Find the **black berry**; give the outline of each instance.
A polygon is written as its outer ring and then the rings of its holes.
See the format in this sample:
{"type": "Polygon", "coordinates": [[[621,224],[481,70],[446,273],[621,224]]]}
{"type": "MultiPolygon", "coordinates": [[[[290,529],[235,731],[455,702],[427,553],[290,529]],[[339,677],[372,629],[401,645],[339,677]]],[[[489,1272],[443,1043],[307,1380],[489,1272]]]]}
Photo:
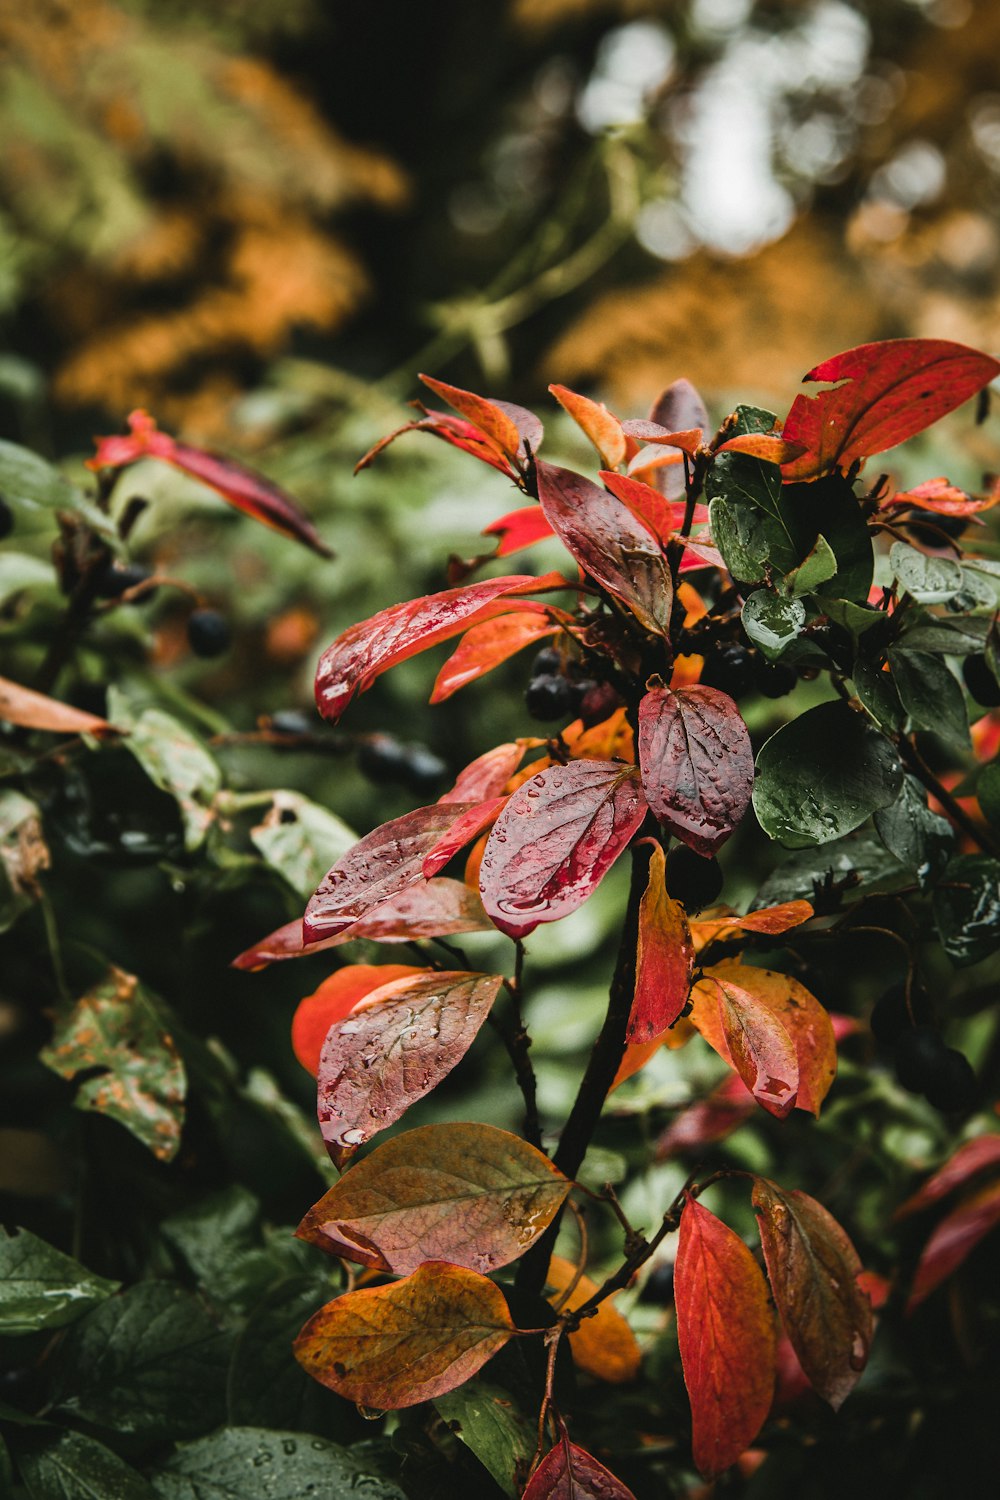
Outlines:
{"type": "Polygon", "coordinates": [[[190,647],[197,656],[204,658],[213,658],[221,655],[229,648],[232,638],[231,626],[225,616],[218,611],[209,609],[198,609],[191,614],[187,623],[187,634],[190,647]]]}
{"type": "Polygon", "coordinates": [[[0,539],[3,539],[10,535],[14,527],[14,516],[7,502],[0,496],[0,539]]]}
{"type": "Polygon", "coordinates": [[[720,643],[707,654],[701,677],[701,683],[727,693],[731,697],[737,698],[751,689],[754,682],[752,658],[746,648],[736,642],[720,643]]]}
{"type": "Polygon", "coordinates": [[[375,734],[361,744],[358,751],[358,767],[369,780],[378,783],[401,782],[404,776],[407,754],[406,747],[393,737],[385,734],[375,734]]]}
{"type": "Polygon", "coordinates": [[[688,911],[697,911],[710,904],[718,898],[723,886],[723,875],[717,859],[704,857],[683,845],[677,845],[668,853],[666,861],[666,888],[671,897],[681,902],[688,911]]]}
{"type": "Polygon", "coordinates": [[[951,1112],[973,1109],[978,1101],[978,1086],[975,1074],[967,1058],[959,1050],[947,1048],[939,1059],[932,1078],[925,1086],[923,1092],[929,1103],[943,1112],[951,1112]]]}
{"type": "Polygon", "coordinates": [[[415,793],[431,792],[437,788],[447,774],[448,767],[444,761],[426,746],[415,744],[406,747],[400,779],[403,785],[415,793]]]}
{"type": "Polygon", "coordinates": [[[552,674],[557,675],[561,672],[562,664],[562,659],[557,649],[550,647],[545,647],[537,653],[532,663],[531,673],[533,678],[538,676],[552,674]]]}
{"type": "Polygon", "coordinates": [[[1000,706],[1000,684],[982,656],[970,656],[965,658],[962,668],[962,676],[968,691],[976,702],[985,707],[993,707],[1000,706]]]}
{"type": "Polygon", "coordinates": [[[674,1268],[672,1263],[660,1263],[654,1267],[646,1279],[639,1294],[639,1302],[657,1305],[670,1305],[674,1299],[673,1285],[674,1279],[674,1268]]]}
{"type": "Polygon", "coordinates": [[[933,1019],[932,1007],[925,991],[915,985],[911,988],[910,1003],[912,1010],[912,1019],[906,1003],[905,984],[899,983],[886,990],[875,1003],[869,1021],[870,1028],[878,1043],[885,1047],[891,1047],[902,1034],[916,1025],[929,1025],[933,1019]]]}
{"type": "Polygon", "coordinates": [[[776,699],[784,696],[796,686],[799,676],[793,667],[783,663],[770,663],[761,657],[754,659],[753,672],[755,685],[758,691],[767,698],[776,699]]]}
{"type": "Polygon", "coordinates": [[[896,1075],[903,1087],[912,1092],[923,1093],[926,1087],[932,1083],[947,1051],[938,1031],[927,1025],[920,1025],[900,1034],[894,1045],[894,1056],[896,1075]]]}
{"type": "Polygon", "coordinates": [[[550,674],[543,674],[532,679],[526,691],[525,702],[528,713],[534,718],[543,721],[556,719],[564,716],[573,708],[574,698],[571,686],[564,677],[550,674]]]}
{"type": "MultiPolygon", "coordinates": [[[[135,564],[108,563],[102,569],[97,580],[96,591],[99,597],[111,599],[119,598],[128,590],[144,582],[152,576],[150,570],[135,564]]],[[[141,602],[145,603],[153,597],[157,590],[150,590],[141,596],[141,602]]]]}

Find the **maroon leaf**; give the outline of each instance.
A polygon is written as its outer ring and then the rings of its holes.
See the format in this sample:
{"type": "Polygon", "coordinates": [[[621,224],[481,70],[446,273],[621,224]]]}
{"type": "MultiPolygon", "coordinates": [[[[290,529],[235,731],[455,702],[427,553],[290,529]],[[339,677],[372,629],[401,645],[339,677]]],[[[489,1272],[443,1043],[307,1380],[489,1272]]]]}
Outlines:
{"type": "Polygon", "coordinates": [[[505,403],[497,403],[422,374],[418,378],[464,418],[475,426],[486,441],[502,457],[512,460],[523,454],[522,434],[509,412],[516,409],[522,419],[527,418],[533,423],[532,433],[541,439],[541,424],[528,413],[519,408],[504,408],[505,403]]]}
{"type": "Polygon", "coordinates": [[[430,1092],[464,1055],[485,1020],[502,982],[502,976],[443,970],[429,975],[400,978],[372,992],[342,1021],[330,1028],[321,1056],[318,1079],[318,1120],[331,1157],[339,1167],[364,1142],[401,1117],[413,1102],[430,1092]]]}
{"type": "Polygon", "coordinates": [[[532,504],[513,511],[491,523],[483,531],[483,535],[498,535],[501,539],[495,556],[503,557],[527,547],[553,534],[552,528],[538,504],[532,504]]]}
{"type": "Polygon", "coordinates": [[[940,1169],[913,1195],[896,1210],[895,1218],[902,1218],[931,1206],[985,1169],[1000,1166],[1000,1133],[978,1136],[963,1143],[940,1169]]]}
{"type": "Polygon", "coordinates": [[[727,1469],[753,1441],[769,1413],[775,1382],[775,1341],[774,1324],[764,1277],[745,1242],[688,1194],[682,1211],[674,1280],[678,1343],[692,1412],[692,1446],[695,1465],[707,1479],[727,1469]]]}
{"type": "Polygon", "coordinates": [[[348,629],[323,653],[317,670],[315,686],[317,704],[323,717],[336,722],[356,692],[364,692],[381,673],[402,661],[462,632],[470,623],[504,612],[504,597],[535,592],[564,582],[558,573],[538,578],[522,575],[486,580],[393,606],[348,629]]]}
{"type": "Polygon", "coordinates": [[[699,428],[709,431],[709,416],[704,400],[691,382],[684,378],[679,378],[664,390],[656,400],[650,413],[650,420],[669,431],[699,428]]]}
{"type": "Polygon", "coordinates": [[[867,1362],[873,1327],[871,1302],[856,1280],[862,1269],[856,1251],[842,1228],[818,1202],[799,1191],[788,1193],[766,1178],[754,1177],[753,1198],[769,1279],[782,1322],[802,1367],[814,1389],[837,1410],[855,1385],[867,1362]]]}
{"type": "Polygon", "coordinates": [[[643,821],[646,809],[634,768],[610,762],[580,759],[563,766],[553,766],[530,778],[512,795],[490,834],[481,864],[480,885],[484,906],[496,926],[513,938],[525,937],[541,922],[554,921],[576,909],[591,894],[643,821]]]}
{"type": "Polygon", "coordinates": [[[713,856],[739,823],[749,806],[754,774],[753,755],[747,728],[732,698],[716,689],[699,685],[672,690],[654,686],[640,702],[638,748],[643,787],[648,802],[656,817],[687,845],[702,855],[713,856]]]}
{"type": "Polygon", "coordinates": [[[474,840],[494,823],[507,798],[498,797],[484,800],[461,814],[448,830],[438,840],[424,858],[422,872],[425,878],[431,878],[444,868],[456,853],[474,840]]]}
{"type": "Polygon", "coordinates": [[[423,860],[437,841],[469,808],[469,804],[438,804],[415,810],[376,828],[352,847],[329,871],[307,904],[303,922],[304,941],[313,942],[342,933],[406,886],[423,878],[423,860]]]}
{"type": "Polygon", "coordinates": [[[163,460],[212,488],[233,506],[278,531],[304,543],[325,557],[334,555],[320,537],[313,524],[292,498],[272,482],[236,461],[178,441],[158,430],[155,420],[140,408],[129,415],[130,435],[99,438],[94,458],[87,461],[87,466],[95,470],[124,467],[140,459],[151,457],[163,460]]]}
{"type": "Polygon", "coordinates": [[[634,1493],[586,1450],[571,1442],[564,1434],[538,1466],[523,1493],[522,1500],[635,1500],[634,1493]]]}
{"type": "Polygon", "coordinates": [[[665,858],[662,846],[654,842],[649,868],[647,888],[640,902],[634,998],[627,1025],[626,1040],[631,1045],[647,1043],[668,1030],[676,1020],[688,999],[695,953],[684,908],[667,893],[665,882],[665,858]]]}
{"type": "Polygon", "coordinates": [[[359,939],[391,943],[483,930],[491,925],[483,909],[478,893],[459,880],[436,878],[409,885],[381,903],[354,924],[331,937],[311,942],[304,941],[302,919],[297,919],[284,925],[240,954],[232,962],[232,967],[249,971],[259,970],[271,963],[313,954],[359,939]]]}
{"type": "Polygon", "coordinates": [[[941,339],[907,338],[860,345],[819,364],[803,380],[845,382],[834,389],[812,396],[798,395],[783,426],[784,440],[801,444],[805,452],[782,469],[785,480],[811,479],[836,467],[847,468],[855,461],[882,452],[919,433],[990,383],[1000,372],[1000,361],[966,346],[941,339]]]}
{"type": "Polygon", "coordinates": [[[457,802],[477,802],[500,794],[518,767],[529,742],[524,740],[502,744],[474,760],[459,775],[453,787],[438,800],[442,803],[457,802]]]}
{"type": "Polygon", "coordinates": [[[706,1145],[725,1139],[755,1112],[755,1102],[738,1075],[730,1074],[705,1097],[692,1104],[678,1116],[659,1139],[656,1150],[657,1160],[664,1160],[688,1151],[699,1151],[706,1145]]]}
{"type": "Polygon", "coordinates": [[[987,1182],[957,1206],[938,1224],[925,1247],[918,1264],[907,1307],[909,1313],[957,1269],[986,1235],[1000,1222],[1000,1179],[987,1182]]]}
{"type": "Polygon", "coordinates": [[[650,532],[617,497],[570,470],[540,462],[537,466],[539,497],[543,511],[558,536],[587,574],[625,604],[647,630],[668,636],[673,594],[672,579],[666,559],[650,532]]]}

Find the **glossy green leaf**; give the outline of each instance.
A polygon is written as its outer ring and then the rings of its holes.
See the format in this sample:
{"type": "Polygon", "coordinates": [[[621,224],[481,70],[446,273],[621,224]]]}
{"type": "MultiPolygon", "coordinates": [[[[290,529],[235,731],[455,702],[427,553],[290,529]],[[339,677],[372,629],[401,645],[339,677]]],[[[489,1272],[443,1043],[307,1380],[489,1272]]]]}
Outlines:
{"type": "Polygon", "coordinates": [[[759,822],[767,834],[791,849],[824,843],[850,832],[875,811],[896,799],[902,783],[902,773],[894,747],[870,722],[840,701],[818,705],[777,731],[762,748],[757,757],[753,803],[759,822]]]}
{"type": "Polygon", "coordinates": [[[440,1416],[460,1440],[472,1451],[498,1484],[509,1496],[516,1497],[520,1492],[517,1480],[518,1472],[526,1470],[535,1449],[536,1437],[535,1423],[519,1410],[507,1390],[476,1377],[458,1389],[436,1397],[434,1403],[440,1416]]]}
{"type": "Polygon", "coordinates": [[[838,570],[837,558],[832,548],[821,533],[800,564],[786,575],[785,586],[790,589],[794,596],[800,596],[817,590],[821,585],[834,577],[838,570]]]}
{"type": "Polygon", "coordinates": [[[926,604],[944,603],[961,590],[963,582],[961,566],[952,558],[929,555],[902,541],[896,541],[891,545],[889,557],[890,566],[901,593],[907,593],[918,602],[926,604]]]}
{"type": "Polygon", "coordinates": [[[939,619],[923,611],[915,611],[912,616],[908,613],[906,622],[896,642],[897,649],[960,656],[975,654],[983,650],[990,628],[990,622],[982,618],[966,616],[949,620],[939,619]]]}
{"type": "Polygon", "coordinates": [[[118,1289],[120,1283],[93,1274],[74,1260],[25,1229],[9,1235],[0,1230],[0,1334],[6,1336],[30,1334],[42,1329],[62,1327],[76,1321],[92,1308],[101,1304],[118,1289]]]}
{"type": "Polygon", "coordinates": [[[109,1449],[95,1439],[73,1431],[64,1431],[50,1441],[35,1441],[18,1454],[21,1477],[31,1500],[154,1500],[155,1493],[146,1479],[109,1449]]]}
{"type": "Polygon", "coordinates": [[[175,718],[154,707],[133,716],[123,694],[112,688],[108,698],[108,714],[113,722],[128,731],[123,743],[137,759],[153,783],[176,800],[184,823],[186,848],[190,851],[199,848],[215,816],[213,801],[222,781],[219,766],[200,741],[175,718]]]}
{"type": "Polygon", "coordinates": [[[251,1311],[233,1346],[226,1386],[227,1420],[234,1426],[269,1426],[341,1439],[349,1436],[356,1416],[349,1405],[334,1400],[304,1372],[292,1353],[292,1344],[302,1326],[329,1293],[329,1282],[313,1273],[299,1273],[274,1283],[251,1311]]]}
{"type": "Polygon", "coordinates": [[[336,815],[296,791],[278,790],[273,793],[273,803],[263,821],[249,831],[252,841],[266,861],[284,877],[296,892],[306,898],[312,895],[329,869],[358,842],[358,835],[336,815]]]}
{"type": "Polygon", "coordinates": [[[800,898],[811,900],[828,886],[834,883],[844,891],[847,902],[874,888],[890,889],[895,885],[909,882],[910,878],[905,869],[873,832],[859,830],[817,848],[809,847],[784,855],[780,864],[759,889],[753,903],[755,910],[800,898]]]}
{"type": "Polygon", "coordinates": [[[934,911],[942,944],[951,962],[961,967],[978,962],[1000,949],[1000,862],[982,853],[958,856],[948,864],[934,892],[934,911]]]}
{"type": "Polygon", "coordinates": [[[806,621],[806,607],[799,598],[783,598],[767,590],[759,589],[749,595],[742,607],[742,623],[748,637],[769,660],[776,660],[800,633],[806,621]]]}
{"type": "Polygon", "coordinates": [[[970,744],[967,707],[961,685],[944,660],[939,656],[931,653],[891,648],[889,652],[890,668],[901,702],[914,726],[936,733],[951,743],[966,747],[970,744]]]}
{"type": "Polygon", "coordinates": [[[360,1500],[405,1500],[402,1492],[393,1482],[369,1470],[346,1449],[330,1441],[297,1432],[248,1427],[230,1427],[181,1448],[151,1480],[158,1500],[325,1500],[349,1495],[360,1500]]]}
{"type": "Polygon", "coordinates": [[[947,819],[929,809],[926,791],[913,776],[904,776],[902,789],[896,801],[874,814],[875,826],[886,848],[904,864],[915,871],[919,885],[925,887],[931,883],[946,865],[955,845],[955,832],[947,819]]]}
{"type": "Polygon", "coordinates": [[[855,603],[850,600],[824,597],[822,608],[831,620],[848,631],[856,641],[874,626],[887,623],[888,617],[884,611],[864,604],[855,603]]]}
{"type": "Polygon", "coordinates": [[[856,662],[852,674],[855,690],[860,701],[880,726],[895,733],[901,729],[906,717],[896,684],[891,674],[881,669],[878,665],[861,659],[856,662]]]}

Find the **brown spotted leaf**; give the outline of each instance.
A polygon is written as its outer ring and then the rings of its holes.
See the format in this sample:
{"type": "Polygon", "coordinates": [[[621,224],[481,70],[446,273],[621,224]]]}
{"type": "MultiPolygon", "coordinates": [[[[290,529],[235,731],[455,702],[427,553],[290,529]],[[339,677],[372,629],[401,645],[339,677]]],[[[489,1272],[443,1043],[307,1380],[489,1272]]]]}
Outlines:
{"type": "Polygon", "coordinates": [[[387,1140],[347,1172],[306,1215],[297,1229],[298,1236],[333,1254],[385,1271],[406,1275],[427,1260],[444,1260],[485,1274],[518,1258],[547,1227],[569,1192],[571,1184],[539,1150],[513,1134],[486,1124],[452,1123],[424,1126],[387,1140]]]}
{"type": "Polygon", "coordinates": [[[754,1177],[753,1200],[771,1288],[784,1327],[802,1367],[814,1389],[836,1410],[851,1392],[867,1362],[873,1328],[871,1303],[857,1281],[862,1266],[850,1240],[836,1220],[816,1201],[800,1191],[787,1192],[766,1178],[754,1177]]]}
{"type": "Polygon", "coordinates": [[[477,1372],[510,1338],[515,1329],[501,1290],[484,1276],[465,1268],[434,1261],[425,1263],[403,1280],[387,1285],[348,1292],[325,1305],[306,1324],[293,1345],[296,1357],[308,1374],[348,1400],[387,1411],[414,1405],[456,1388],[477,1372]]]}
{"type": "Polygon", "coordinates": [[[660,821],[685,844],[702,855],[713,856],[741,821],[750,803],[754,772],[753,755],[748,730],[733,700],[723,692],[697,684],[675,690],[654,686],[640,701],[638,748],[643,787],[649,806],[660,821]]]}
{"type": "Polygon", "coordinates": [[[667,893],[665,882],[665,858],[662,845],[655,843],[650,861],[647,886],[640,903],[634,997],[627,1025],[626,1037],[628,1044],[647,1043],[670,1028],[687,1002],[695,954],[684,908],[667,893]]]}
{"type": "Polygon", "coordinates": [[[572,1442],[564,1434],[540,1463],[523,1493],[522,1500],[636,1500],[633,1492],[585,1449],[572,1442]]]}
{"type": "Polygon", "coordinates": [[[539,502],[550,525],[585,572],[629,609],[645,629],[664,636],[669,634],[673,589],[671,573],[665,555],[650,532],[615,495],[570,470],[541,462],[537,464],[539,502]]]}
{"type": "Polygon", "coordinates": [[[643,821],[646,808],[634,769],[611,762],[580,759],[563,766],[553,766],[531,777],[514,792],[490,833],[479,872],[484,907],[497,927],[514,938],[526,936],[540,923],[557,920],[578,907],[592,893],[643,821]]]}
{"type": "Polygon", "coordinates": [[[363,1143],[401,1117],[413,1102],[430,1092],[462,1058],[484,1022],[502,982],[502,976],[458,971],[444,971],[398,979],[370,993],[348,1016],[330,1028],[319,1061],[317,1110],[321,1131],[332,1159],[340,1166],[363,1143]]]}
{"type": "Polygon", "coordinates": [[[692,1413],[692,1443],[695,1466],[708,1479],[729,1467],[753,1441],[769,1413],[775,1382],[775,1332],[765,1280],[749,1248],[734,1232],[688,1195],[682,1212],[674,1281],[678,1342],[692,1413]]]}
{"type": "Polygon", "coordinates": [[[182,1061],[157,1001],[130,975],[112,966],[103,980],[57,1018],[52,1041],[41,1053],[41,1061],[67,1080],[82,1072],[88,1075],[79,1086],[74,1102],[77,1108],[96,1111],[119,1121],[162,1161],[172,1160],[179,1148],[184,1117],[186,1078],[182,1061]]]}

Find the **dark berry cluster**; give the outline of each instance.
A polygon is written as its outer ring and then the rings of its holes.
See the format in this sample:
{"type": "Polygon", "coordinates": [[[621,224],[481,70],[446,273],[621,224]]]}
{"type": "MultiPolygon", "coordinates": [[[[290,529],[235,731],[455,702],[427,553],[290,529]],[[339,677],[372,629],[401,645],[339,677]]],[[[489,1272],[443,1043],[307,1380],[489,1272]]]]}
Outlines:
{"type": "Polygon", "coordinates": [[[546,647],[537,653],[532,664],[532,674],[525,695],[526,708],[530,716],[543,722],[584,714],[588,718],[587,709],[602,699],[600,707],[604,708],[605,686],[586,674],[580,664],[573,659],[564,659],[558,650],[552,647],[546,647]]]}
{"type": "Polygon", "coordinates": [[[798,678],[795,668],[783,663],[773,663],[736,641],[718,641],[704,651],[705,663],[700,679],[702,685],[717,688],[736,700],[755,690],[767,698],[780,698],[795,688],[798,678]]]}
{"type": "Polygon", "coordinates": [[[359,746],[357,759],[359,768],[368,779],[377,784],[396,784],[404,787],[416,794],[429,793],[437,790],[447,774],[448,769],[444,761],[426,746],[418,743],[404,743],[389,734],[379,733],[368,736],[359,746]]]}
{"type": "Polygon", "coordinates": [[[947,1047],[933,1021],[931,1005],[925,993],[915,986],[911,990],[909,1006],[904,985],[898,984],[886,991],[875,1004],[870,1019],[871,1030],[881,1047],[892,1057],[898,1082],[910,1092],[923,1095],[934,1108],[950,1113],[975,1108],[978,1092],[975,1074],[967,1058],[957,1049],[947,1047]]]}

